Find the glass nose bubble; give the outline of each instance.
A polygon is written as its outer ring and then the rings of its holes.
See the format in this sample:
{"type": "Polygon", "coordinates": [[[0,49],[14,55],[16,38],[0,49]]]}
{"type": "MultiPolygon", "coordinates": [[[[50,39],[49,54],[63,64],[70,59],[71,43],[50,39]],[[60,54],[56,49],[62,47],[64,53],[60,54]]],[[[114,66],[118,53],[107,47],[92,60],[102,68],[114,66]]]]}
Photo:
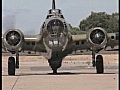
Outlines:
{"type": "Polygon", "coordinates": [[[64,26],[62,21],[57,19],[54,19],[50,21],[49,22],[47,25],[47,29],[50,34],[61,34],[59,33],[63,32],[64,26]]]}

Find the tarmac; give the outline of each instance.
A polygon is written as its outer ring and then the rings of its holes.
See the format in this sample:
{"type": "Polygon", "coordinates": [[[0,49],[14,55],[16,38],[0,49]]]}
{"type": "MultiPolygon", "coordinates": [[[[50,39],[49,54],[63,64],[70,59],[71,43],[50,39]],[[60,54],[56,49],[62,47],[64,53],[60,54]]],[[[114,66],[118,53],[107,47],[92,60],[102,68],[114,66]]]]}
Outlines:
{"type": "Polygon", "coordinates": [[[52,74],[52,71],[46,59],[36,56],[20,56],[20,68],[18,69],[16,69],[16,75],[14,76],[8,76],[7,67],[8,62],[7,61],[8,56],[2,56],[4,57],[2,60],[2,90],[118,90],[119,88],[119,79],[118,81],[119,75],[118,77],[119,72],[118,57],[114,59],[113,58],[104,60],[104,73],[102,74],[96,74],[96,70],[95,67],[92,67],[91,61],[87,55],[88,58],[87,59],[79,60],[75,58],[69,59],[71,58],[66,58],[63,60],[61,68],[58,69],[58,74],[52,74]]]}

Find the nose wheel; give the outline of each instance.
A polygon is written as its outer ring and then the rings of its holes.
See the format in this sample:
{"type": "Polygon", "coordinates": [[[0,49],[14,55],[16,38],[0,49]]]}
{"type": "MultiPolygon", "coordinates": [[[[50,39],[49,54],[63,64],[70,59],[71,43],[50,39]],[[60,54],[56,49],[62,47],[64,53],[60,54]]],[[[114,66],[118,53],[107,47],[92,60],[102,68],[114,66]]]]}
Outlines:
{"type": "Polygon", "coordinates": [[[57,74],[57,69],[61,67],[61,62],[62,62],[62,59],[58,59],[54,57],[52,59],[50,59],[48,61],[49,62],[49,66],[52,68],[53,71],[53,74],[57,74]],[[53,59],[54,58],[54,59],[53,59]]]}
{"type": "Polygon", "coordinates": [[[57,68],[55,69],[53,69],[53,74],[57,74],[57,68]]]}

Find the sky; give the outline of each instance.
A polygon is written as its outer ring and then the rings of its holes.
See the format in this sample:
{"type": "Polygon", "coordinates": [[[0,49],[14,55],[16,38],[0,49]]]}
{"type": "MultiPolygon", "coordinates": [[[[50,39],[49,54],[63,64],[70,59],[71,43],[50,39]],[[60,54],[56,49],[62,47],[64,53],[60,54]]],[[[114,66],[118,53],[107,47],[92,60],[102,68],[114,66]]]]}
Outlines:
{"type": "MultiPolygon", "coordinates": [[[[7,17],[9,15],[15,15],[15,22],[13,24],[15,25],[11,25],[11,26],[21,30],[24,34],[38,34],[40,30],[40,28],[42,24],[45,20],[47,13],[48,15],[48,10],[51,9],[52,5],[52,0],[2,0],[2,22],[6,22],[4,17],[7,17]]],[[[74,27],[78,27],[81,20],[86,19],[91,13],[92,12],[106,12],[107,14],[111,14],[115,12],[119,12],[118,6],[119,8],[118,0],[56,0],[56,8],[61,9],[66,21],[72,25],[74,27]]],[[[2,32],[3,34],[6,31],[3,27],[2,32]]],[[[6,19],[10,21],[12,19],[6,19]]],[[[3,25],[5,23],[1,24],[3,25]]],[[[3,26],[7,25],[6,23],[5,25],[3,26]]]]}

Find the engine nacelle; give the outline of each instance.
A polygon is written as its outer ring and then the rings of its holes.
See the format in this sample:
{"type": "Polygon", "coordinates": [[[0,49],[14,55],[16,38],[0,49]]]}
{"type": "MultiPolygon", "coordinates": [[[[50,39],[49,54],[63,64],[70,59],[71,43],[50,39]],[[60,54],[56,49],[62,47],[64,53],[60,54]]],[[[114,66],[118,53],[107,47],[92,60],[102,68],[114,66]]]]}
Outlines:
{"type": "Polygon", "coordinates": [[[90,29],[87,33],[87,41],[89,46],[95,48],[100,48],[106,45],[107,41],[107,35],[106,31],[102,28],[101,27],[98,27],[90,29]]]}
{"type": "Polygon", "coordinates": [[[22,48],[24,41],[24,36],[22,32],[20,30],[16,29],[10,29],[8,30],[7,30],[3,36],[3,42],[5,46],[5,47],[7,50],[12,52],[17,51],[21,51],[22,49],[22,48]]]}

